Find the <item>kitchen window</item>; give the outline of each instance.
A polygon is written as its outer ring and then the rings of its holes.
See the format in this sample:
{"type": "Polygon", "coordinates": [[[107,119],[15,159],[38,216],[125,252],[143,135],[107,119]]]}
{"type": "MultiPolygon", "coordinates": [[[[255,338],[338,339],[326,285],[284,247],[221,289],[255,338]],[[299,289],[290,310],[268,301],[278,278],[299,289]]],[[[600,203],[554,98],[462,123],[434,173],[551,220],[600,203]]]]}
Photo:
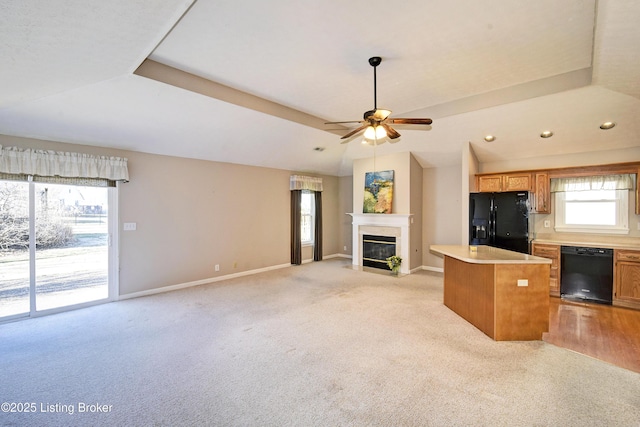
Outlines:
{"type": "Polygon", "coordinates": [[[555,194],[555,230],[561,232],[595,233],[614,234],[629,234],[629,190],[634,188],[633,177],[629,175],[611,175],[609,176],[584,177],[553,179],[551,183],[551,189],[555,194]]]}

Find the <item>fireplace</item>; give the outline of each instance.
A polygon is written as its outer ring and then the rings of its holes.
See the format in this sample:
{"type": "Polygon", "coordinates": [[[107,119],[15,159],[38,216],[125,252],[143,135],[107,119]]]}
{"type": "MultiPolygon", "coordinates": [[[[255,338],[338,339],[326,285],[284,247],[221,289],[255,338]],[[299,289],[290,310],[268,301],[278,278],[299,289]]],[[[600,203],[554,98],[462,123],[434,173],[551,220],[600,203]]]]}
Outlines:
{"type": "Polygon", "coordinates": [[[390,270],[387,264],[386,259],[391,256],[396,255],[396,236],[384,236],[363,234],[362,261],[362,265],[365,267],[370,267],[388,270],[390,270]]]}
{"type": "MultiPolygon", "coordinates": [[[[409,230],[412,214],[363,214],[349,213],[353,218],[352,237],[353,247],[352,262],[354,266],[361,267],[365,266],[364,245],[364,236],[374,236],[377,238],[381,236],[385,238],[391,237],[395,238],[395,253],[390,254],[400,256],[403,261],[399,272],[403,274],[408,274],[410,262],[409,253],[409,230]]],[[[383,268],[387,268],[386,263],[383,268]]]]}

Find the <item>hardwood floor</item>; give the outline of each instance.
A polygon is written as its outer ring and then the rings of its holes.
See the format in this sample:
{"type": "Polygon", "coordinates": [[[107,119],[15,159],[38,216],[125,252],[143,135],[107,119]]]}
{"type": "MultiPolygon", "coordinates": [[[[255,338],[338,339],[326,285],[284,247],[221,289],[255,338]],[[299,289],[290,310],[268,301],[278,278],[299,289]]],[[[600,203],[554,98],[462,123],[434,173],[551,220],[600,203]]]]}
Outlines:
{"type": "Polygon", "coordinates": [[[543,334],[543,341],[602,360],[632,371],[640,373],[640,310],[635,310],[619,307],[597,304],[568,301],[555,297],[550,297],[550,319],[549,332],[543,334]]]}

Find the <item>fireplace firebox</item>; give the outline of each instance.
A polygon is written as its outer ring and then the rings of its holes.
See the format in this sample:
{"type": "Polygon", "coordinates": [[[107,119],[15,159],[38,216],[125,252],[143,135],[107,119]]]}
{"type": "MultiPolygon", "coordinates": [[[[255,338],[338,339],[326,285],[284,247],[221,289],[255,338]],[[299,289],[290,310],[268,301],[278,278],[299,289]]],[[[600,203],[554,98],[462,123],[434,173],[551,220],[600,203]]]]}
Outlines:
{"type": "Polygon", "coordinates": [[[368,267],[390,270],[386,262],[386,259],[391,256],[396,255],[396,236],[385,236],[364,234],[362,240],[363,244],[362,251],[362,265],[368,267]]]}

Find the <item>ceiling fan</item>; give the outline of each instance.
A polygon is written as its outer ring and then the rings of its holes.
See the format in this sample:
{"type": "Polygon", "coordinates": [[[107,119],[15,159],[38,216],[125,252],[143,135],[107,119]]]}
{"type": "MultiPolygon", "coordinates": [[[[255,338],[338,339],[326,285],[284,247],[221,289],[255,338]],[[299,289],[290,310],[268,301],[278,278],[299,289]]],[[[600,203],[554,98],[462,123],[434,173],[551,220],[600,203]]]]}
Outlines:
{"type": "Polygon", "coordinates": [[[428,118],[389,118],[391,111],[377,108],[377,91],[376,68],[382,61],[381,57],[371,57],[368,62],[374,69],[374,109],[365,112],[361,121],[351,121],[329,122],[324,124],[336,124],[359,123],[362,125],[340,138],[344,140],[343,144],[348,142],[347,139],[364,130],[364,134],[365,142],[375,145],[379,143],[383,143],[386,137],[390,138],[390,142],[395,142],[394,140],[401,136],[390,124],[399,125],[428,125],[432,124],[432,120],[428,118]]]}

